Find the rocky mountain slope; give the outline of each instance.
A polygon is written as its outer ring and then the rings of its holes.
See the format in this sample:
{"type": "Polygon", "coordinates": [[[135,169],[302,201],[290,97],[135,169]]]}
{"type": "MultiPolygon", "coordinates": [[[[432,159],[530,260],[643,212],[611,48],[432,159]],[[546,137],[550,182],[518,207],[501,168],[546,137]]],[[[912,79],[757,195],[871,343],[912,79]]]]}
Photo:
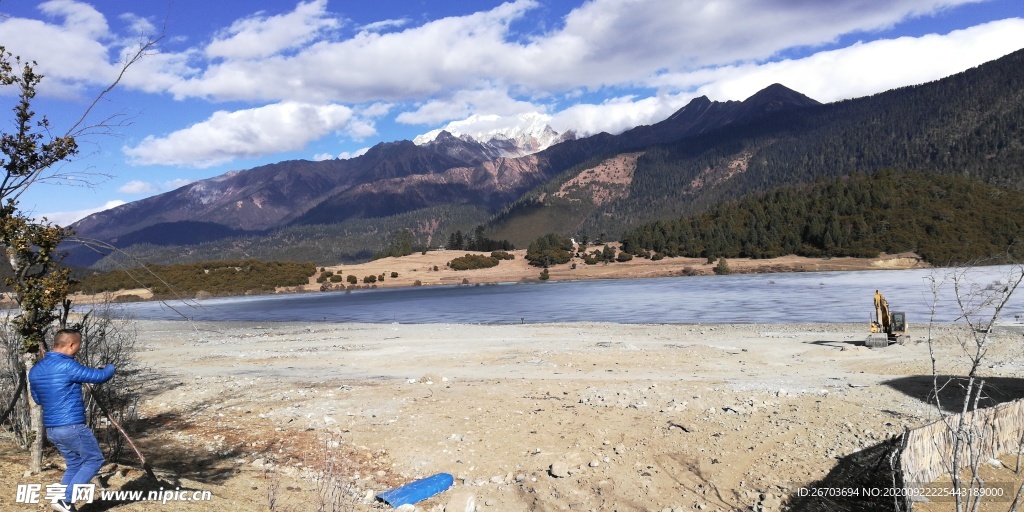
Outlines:
{"type": "MultiPolygon", "coordinates": [[[[550,142],[547,128],[516,133],[438,133],[431,139],[382,143],[356,159],[318,162],[290,161],[227,174],[90,216],[74,226],[81,236],[105,240],[122,247],[138,243],[181,246],[197,232],[197,240],[215,244],[219,238],[255,237],[303,226],[333,226],[355,221],[409,216],[407,225],[421,241],[437,238],[438,218],[416,218],[416,212],[457,207],[479,212],[472,222],[488,221],[490,238],[507,238],[518,244],[550,231],[569,234],[582,230],[614,236],[643,222],[703,211],[718,203],[777,186],[888,168],[958,174],[1004,188],[1024,188],[1024,50],[937,82],[826,105],[776,83],[743,101],[716,102],[699,97],[663,121],[614,135],[604,133],[576,139],[564,134],[561,142],[526,156],[505,156],[530,145],[516,138],[530,136],[538,148],[550,142]]],[[[327,263],[337,256],[325,254],[312,256],[327,263]]],[[[77,264],[90,264],[94,257],[76,259],[77,264]]],[[[211,246],[207,254],[216,255],[223,247],[211,246]]],[[[377,248],[348,248],[353,253],[377,248]]]]}
{"type": "MultiPolygon", "coordinates": [[[[496,213],[525,193],[570,168],[615,148],[661,143],[779,111],[817,103],[777,84],[743,102],[713,102],[700,98],[659,124],[638,128],[617,136],[602,134],[577,140],[570,134],[559,136],[548,128],[517,134],[518,141],[498,133],[483,143],[466,134],[460,137],[442,130],[431,140],[405,141],[377,144],[364,155],[348,160],[310,161],[289,161],[242,171],[235,171],[87,217],[73,226],[82,237],[104,240],[122,248],[135,243],[180,244],[194,233],[204,233],[194,240],[200,242],[270,231],[288,226],[331,224],[357,219],[385,217],[443,205],[471,205],[496,213]],[[513,158],[500,155],[522,152],[531,145],[545,145],[555,140],[562,141],[541,151],[513,158]]],[[[91,264],[79,254],[72,255],[78,264],[91,264]]]]}

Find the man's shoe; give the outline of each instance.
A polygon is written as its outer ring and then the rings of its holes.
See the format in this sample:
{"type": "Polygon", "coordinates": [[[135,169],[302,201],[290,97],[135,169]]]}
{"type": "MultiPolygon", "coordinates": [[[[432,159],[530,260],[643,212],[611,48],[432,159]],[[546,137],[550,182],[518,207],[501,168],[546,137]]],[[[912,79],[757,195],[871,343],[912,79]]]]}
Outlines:
{"type": "Polygon", "coordinates": [[[57,512],[78,512],[74,505],[63,500],[59,500],[51,504],[52,509],[57,512]]]}

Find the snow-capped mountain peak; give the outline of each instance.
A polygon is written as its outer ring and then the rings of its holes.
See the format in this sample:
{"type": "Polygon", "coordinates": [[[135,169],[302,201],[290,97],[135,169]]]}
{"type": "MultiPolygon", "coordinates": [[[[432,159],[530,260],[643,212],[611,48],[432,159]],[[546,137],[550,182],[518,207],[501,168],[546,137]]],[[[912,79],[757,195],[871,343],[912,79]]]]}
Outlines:
{"type": "Polygon", "coordinates": [[[534,112],[513,116],[483,115],[475,114],[464,120],[452,121],[442,128],[434,130],[416,137],[413,141],[417,146],[432,143],[443,131],[463,140],[480,144],[497,146],[503,156],[521,156],[541,151],[563,140],[563,138],[549,126],[551,116],[534,112]]]}

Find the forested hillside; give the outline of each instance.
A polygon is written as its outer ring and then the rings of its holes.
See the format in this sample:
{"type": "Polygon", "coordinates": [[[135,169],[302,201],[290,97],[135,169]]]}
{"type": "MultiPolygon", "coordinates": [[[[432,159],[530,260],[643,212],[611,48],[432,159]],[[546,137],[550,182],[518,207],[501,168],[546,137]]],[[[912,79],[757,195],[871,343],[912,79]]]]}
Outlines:
{"type": "Polygon", "coordinates": [[[562,204],[551,194],[576,175],[569,172],[535,189],[502,214],[496,227],[505,233],[523,230],[514,224],[543,222],[550,216],[565,234],[606,232],[613,237],[647,221],[703,212],[724,200],[737,199],[753,192],[763,192],[773,187],[890,168],[959,176],[1014,190],[1024,190],[1024,50],[1014,54],[942,80],[832,104],[788,110],[746,124],[730,126],[676,142],[646,148],[636,162],[635,172],[624,197],[602,205],[562,204]],[[540,206],[553,210],[549,215],[537,213],[540,206]]]}
{"type": "Polygon", "coordinates": [[[177,297],[190,298],[200,291],[216,295],[237,295],[249,292],[271,292],[277,287],[305,285],[317,269],[312,263],[276,262],[263,262],[255,260],[223,261],[181,265],[151,265],[147,269],[121,270],[95,274],[81,280],[74,290],[91,294],[146,287],[158,298],[177,297]]]}
{"type": "Polygon", "coordinates": [[[787,186],[716,206],[705,214],[646,224],[622,236],[623,250],[637,254],[649,251],[669,256],[769,258],[789,254],[808,256],[848,256],[873,257],[881,253],[915,252],[931,263],[941,265],[990,258],[998,261],[1024,256],[1024,192],[1009,191],[958,176],[907,172],[882,171],[871,175],[855,174],[848,178],[821,180],[811,185],[787,186]]]}

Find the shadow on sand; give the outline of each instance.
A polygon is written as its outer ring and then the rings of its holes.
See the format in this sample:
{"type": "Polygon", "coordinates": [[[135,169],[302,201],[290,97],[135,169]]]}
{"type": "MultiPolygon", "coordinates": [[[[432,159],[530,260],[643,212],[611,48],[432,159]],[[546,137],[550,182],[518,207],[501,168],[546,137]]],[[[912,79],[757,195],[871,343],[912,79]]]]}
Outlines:
{"type": "Polygon", "coordinates": [[[839,459],[836,465],[824,478],[794,492],[784,510],[796,512],[859,511],[869,512],[902,510],[902,504],[895,501],[891,496],[892,492],[886,490],[903,486],[890,465],[898,462],[895,457],[899,437],[864,449],[839,459]]]}
{"type": "MultiPolygon", "coordinates": [[[[937,397],[944,413],[958,413],[962,411],[967,389],[967,380],[961,376],[941,375],[933,377],[932,375],[916,375],[892,379],[881,383],[908,396],[934,407],[937,397]]],[[[993,377],[984,379],[981,397],[978,401],[978,408],[985,408],[1024,398],[1024,379],[1007,377],[993,377]]]]}

